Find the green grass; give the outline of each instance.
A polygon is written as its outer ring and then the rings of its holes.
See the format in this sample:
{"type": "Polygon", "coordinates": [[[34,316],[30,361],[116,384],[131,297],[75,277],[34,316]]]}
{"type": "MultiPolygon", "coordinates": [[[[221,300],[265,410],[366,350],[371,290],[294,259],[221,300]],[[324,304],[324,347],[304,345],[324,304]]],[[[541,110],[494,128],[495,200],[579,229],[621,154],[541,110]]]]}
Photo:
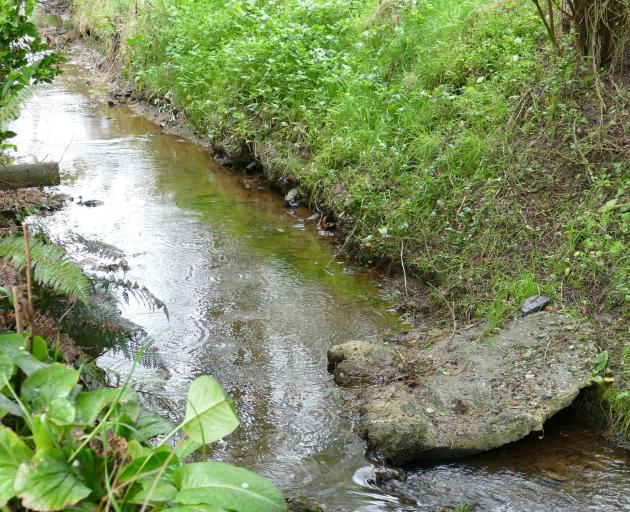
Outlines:
{"type": "Polygon", "coordinates": [[[617,365],[610,370],[615,380],[611,385],[603,387],[602,401],[604,410],[604,414],[612,433],[620,433],[630,440],[630,345],[627,344],[627,331],[626,336],[620,338],[618,346],[625,342],[625,346],[617,360],[617,365]]]}
{"type": "Polygon", "coordinates": [[[591,314],[606,311],[626,323],[630,317],[630,267],[628,245],[630,229],[630,158],[624,149],[629,143],[626,127],[630,121],[629,89],[603,84],[605,107],[601,116],[593,79],[566,42],[563,57],[554,56],[531,2],[523,0],[496,3],[478,0],[287,0],[272,2],[260,0],[163,0],[156,2],[77,0],[74,21],[122,59],[126,72],[148,96],[170,96],[202,135],[219,142],[237,139],[251,147],[272,178],[297,181],[313,202],[324,204],[335,212],[346,251],[363,262],[400,269],[401,251],[407,272],[432,285],[415,298],[430,297],[429,309],[448,319],[447,303],[461,319],[486,318],[490,330],[518,311],[519,302],[531,293],[546,292],[566,308],[591,314]]]}

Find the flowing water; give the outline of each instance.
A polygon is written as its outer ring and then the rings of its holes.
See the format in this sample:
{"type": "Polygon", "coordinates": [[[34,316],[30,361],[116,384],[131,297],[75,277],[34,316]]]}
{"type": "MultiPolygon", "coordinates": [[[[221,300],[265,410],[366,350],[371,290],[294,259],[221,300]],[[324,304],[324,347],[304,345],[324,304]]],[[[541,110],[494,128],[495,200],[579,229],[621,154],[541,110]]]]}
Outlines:
{"type": "MultiPolygon", "coordinates": [[[[532,438],[499,451],[456,463],[440,464],[411,471],[404,482],[390,482],[378,488],[372,483],[373,466],[364,458],[364,446],[352,433],[342,397],[326,370],[326,349],[336,343],[402,328],[380,287],[378,277],[335,260],[333,246],[300,220],[309,212],[289,212],[279,197],[254,180],[244,187],[243,178],[220,167],[203,148],[183,139],[161,133],[157,126],[125,107],[109,107],[103,90],[88,83],[89,74],[72,63],[52,86],[41,87],[25,105],[15,127],[20,154],[60,162],[63,176],[61,191],[75,198],[66,208],[42,221],[53,237],[63,241],[77,235],[111,244],[124,251],[130,268],[126,277],[143,285],[167,304],[171,318],[133,302],[121,306],[124,316],[143,327],[154,341],[152,356],[135,370],[134,377],[177,412],[189,381],[202,374],[213,374],[235,399],[242,427],[213,450],[213,457],[245,466],[269,476],[287,493],[308,495],[332,510],[363,511],[435,510],[464,501],[478,505],[477,510],[525,511],[550,510],[630,510],[628,455],[605,444],[593,430],[561,423],[551,426],[544,439],[532,438]],[[92,209],[79,204],[79,196],[104,202],[92,209]]],[[[113,348],[99,359],[99,365],[124,375],[131,367],[129,351],[113,348]]]]}

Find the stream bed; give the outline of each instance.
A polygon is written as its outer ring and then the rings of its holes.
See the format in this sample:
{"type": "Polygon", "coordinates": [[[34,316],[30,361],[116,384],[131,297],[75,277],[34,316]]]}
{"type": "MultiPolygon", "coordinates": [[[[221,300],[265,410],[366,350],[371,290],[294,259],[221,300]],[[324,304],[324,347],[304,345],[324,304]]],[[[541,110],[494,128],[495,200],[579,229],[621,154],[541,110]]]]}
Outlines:
{"type": "MultiPolygon", "coordinates": [[[[551,423],[543,439],[535,436],[514,445],[457,463],[439,464],[410,471],[404,481],[393,481],[378,487],[372,483],[373,465],[364,457],[364,446],[352,432],[342,391],[335,386],[326,368],[326,351],[332,344],[404,329],[375,275],[337,260],[331,241],[322,239],[312,225],[302,221],[310,212],[286,210],[283,199],[266,187],[220,167],[202,146],[161,132],[158,126],[123,106],[108,106],[106,91],[91,82],[88,72],[71,63],[53,85],[40,87],[25,104],[20,119],[14,124],[20,156],[61,162],[62,184],[59,190],[75,198],[64,209],[40,221],[54,239],[62,241],[78,236],[116,246],[124,252],[129,266],[126,278],[145,286],[168,306],[170,317],[133,301],[121,304],[123,316],[143,327],[153,341],[151,356],[135,369],[134,382],[149,389],[176,412],[183,410],[182,399],[192,378],[208,373],[218,379],[235,400],[242,426],[212,450],[212,457],[244,466],[267,475],[287,494],[308,496],[332,511],[388,511],[439,510],[465,501],[482,511],[630,511],[630,457],[606,444],[595,430],[560,420],[551,423]],[[103,202],[92,208],[78,203],[88,199],[103,202]]],[[[123,376],[132,368],[129,350],[113,347],[98,359],[99,365],[123,376]]]]}

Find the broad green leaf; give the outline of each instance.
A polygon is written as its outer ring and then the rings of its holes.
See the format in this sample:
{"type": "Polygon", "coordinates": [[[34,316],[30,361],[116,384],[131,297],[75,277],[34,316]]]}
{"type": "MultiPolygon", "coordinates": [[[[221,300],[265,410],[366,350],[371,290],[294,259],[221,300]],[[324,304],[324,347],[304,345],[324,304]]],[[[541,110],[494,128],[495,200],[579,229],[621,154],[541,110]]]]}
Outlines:
{"type": "Polygon", "coordinates": [[[134,426],[137,430],[132,435],[132,439],[135,439],[139,441],[144,441],[162,434],[165,434],[171,431],[175,428],[175,424],[166,418],[158,414],[143,408],[142,409],[134,426]]]}
{"type": "Polygon", "coordinates": [[[136,459],[141,457],[145,457],[151,454],[153,451],[149,448],[144,446],[135,440],[131,440],[128,442],[127,455],[132,459],[136,459]]]}
{"type": "Polygon", "coordinates": [[[148,456],[135,459],[131,461],[123,467],[117,479],[121,482],[134,479],[140,475],[157,469],[167,464],[171,466],[179,464],[179,458],[175,455],[171,456],[171,449],[167,446],[163,446],[153,452],[148,456]]]}
{"type": "Polygon", "coordinates": [[[613,198],[605,203],[604,205],[599,208],[599,212],[603,213],[607,212],[613,209],[617,204],[618,200],[617,198],[613,198]]]}
{"type": "Polygon", "coordinates": [[[287,506],[283,496],[270,480],[245,469],[218,462],[206,462],[181,465],[175,472],[175,482],[180,490],[172,501],[178,504],[186,505],[207,504],[237,512],[283,512],[287,510],[287,506]]]}
{"type": "Polygon", "coordinates": [[[10,399],[4,394],[0,393],[0,410],[2,413],[9,414],[16,416],[23,417],[24,413],[20,406],[17,403],[10,399]]]}
{"type": "Polygon", "coordinates": [[[68,464],[61,451],[54,449],[46,449],[36,454],[32,461],[23,463],[19,468],[16,475],[14,486],[15,493],[22,501],[22,507],[38,511],[58,511],[75,504],[89,495],[91,491],[84,483],[77,469],[68,464]]]}
{"type": "Polygon", "coordinates": [[[163,509],[166,512],[225,512],[225,509],[221,509],[210,505],[202,504],[197,504],[195,505],[185,505],[163,509]]]}
{"type": "Polygon", "coordinates": [[[595,366],[594,373],[596,374],[601,372],[605,370],[607,366],[608,362],[608,353],[607,351],[603,351],[598,353],[595,360],[595,366]]]}
{"type": "Polygon", "coordinates": [[[54,435],[47,421],[45,414],[40,414],[32,417],[32,433],[33,441],[38,452],[46,449],[53,448],[55,445],[54,435]]]}
{"type": "MultiPolygon", "coordinates": [[[[142,409],[137,396],[135,392],[129,388],[125,388],[120,399],[116,405],[116,411],[112,419],[116,418],[123,423],[133,424],[137,419],[142,409]]],[[[120,388],[115,391],[119,392],[120,388]]]]}
{"type": "Polygon", "coordinates": [[[149,498],[148,503],[157,503],[169,501],[173,499],[177,493],[177,488],[163,476],[162,479],[155,484],[157,474],[144,478],[138,482],[141,486],[140,491],[133,496],[132,501],[137,504],[143,504],[148,495],[149,498]]]}
{"type": "Polygon", "coordinates": [[[79,393],[75,401],[76,411],[76,416],[75,423],[82,425],[93,425],[97,419],[102,410],[113,402],[118,393],[118,389],[103,388],[97,390],[79,393]]]}
{"type": "Polygon", "coordinates": [[[51,401],[47,416],[52,422],[58,425],[68,425],[73,423],[75,418],[76,412],[74,405],[66,398],[58,398],[51,401]]]}
{"type": "Polygon", "coordinates": [[[175,445],[174,450],[180,459],[184,458],[191,454],[202,446],[204,445],[199,442],[192,440],[189,438],[183,438],[175,445]]]}
{"type": "Polygon", "coordinates": [[[38,370],[28,377],[24,382],[22,388],[22,393],[25,398],[31,401],[35,410],[39,410],[45,407],[49,407],[51,402],[55,399],[60,398],[66,398],[71,393],[79,378],[79,372],[65,365],[58,363],[54,363],[38,370]]]}
{"type": "Polygon", "coordinates": [[[15,362],[22,370],[28,377],[38,370],[48,366],[37,359],[27,351],[23,350],[15,356],[15,362]]]}
{"type": "MultiPolygon", "coordinates": [[[[16,333],[0,334],[0,354],[2,354],[11,361],[21,367],[20,362],[24,361],[28,368],[22,368],[25,373],[29,374],[28,370],[33,365],[27,365],[33,359],[32,355],[25,350],[26,342],[24,337],[16,333]]],[[[42,364],[34,360],[40,365],[42,364]]]]}
{"type": "Polygon", "coordinates": [[[26,341],[24,337],[16,333],[10,333],[6,334],[0,334],[0,352],[4,352],[9,358],[14,358],[18,351],[24,349],[26,345],[26,341]]]}
{"type": "Polygon", "coordinates": [[[0,352],[0,388],[3,387],[5,382],[9,382],[15,370],[15,366],[12,359],[5,353],[0,352]]]}
{"type": "MultiPolygon", "coordinates": [[[[106,489],[104,488],[102,459],[91,449],[84,449],[79,452],[73,464],[77,464],[82,478],[88,487],[90,487],[92,492],[89,497],[92,500],[99,501],[106,493],[106,489]]],[[[96,507],[87,510],[93,511],[96,510],[96,507]]]]}
{"type": "Polygon", "coordinates": [[[35,358],[39,361],[44,361],[48,356],[48,350],[46,341],[42,337],[38,336],[34,336],[32,342],[32,353],[35,358]]]}
{"type": "Polygon", "coordinates": [[[14,497],[15,493],[13,488],[14,484],[15,475],[19,466],[24,462],[29,460],[32,455],[31,451],[13,431],[5,427],[0,427],[0,507],[4,507],[9,500],[14,497]]]}
{"type": "Polygon", "coordinates": [[[216,380],[209,376],[203,376],[194,380],[189,389],[185,417],[182,424],[184,433],[194,441],[206,444],[214,442],[233,432],[238,426],[239,422],[232,402],[227,394],[216,380]]]}

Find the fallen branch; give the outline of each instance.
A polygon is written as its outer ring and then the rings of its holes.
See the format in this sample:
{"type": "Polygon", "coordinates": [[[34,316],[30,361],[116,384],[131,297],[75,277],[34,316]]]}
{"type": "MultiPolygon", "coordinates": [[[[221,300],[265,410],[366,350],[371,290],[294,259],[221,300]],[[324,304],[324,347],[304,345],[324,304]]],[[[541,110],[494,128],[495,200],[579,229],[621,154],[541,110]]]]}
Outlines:
{"type": "Polygon", "coordinates": [[[47,163],[16,164],[8,166],[0,166],[0,190],[13,190],[21,188],[38,187],[59,185],[60,181],[59,168],[58,163],[45,162],[47,163]]]}

